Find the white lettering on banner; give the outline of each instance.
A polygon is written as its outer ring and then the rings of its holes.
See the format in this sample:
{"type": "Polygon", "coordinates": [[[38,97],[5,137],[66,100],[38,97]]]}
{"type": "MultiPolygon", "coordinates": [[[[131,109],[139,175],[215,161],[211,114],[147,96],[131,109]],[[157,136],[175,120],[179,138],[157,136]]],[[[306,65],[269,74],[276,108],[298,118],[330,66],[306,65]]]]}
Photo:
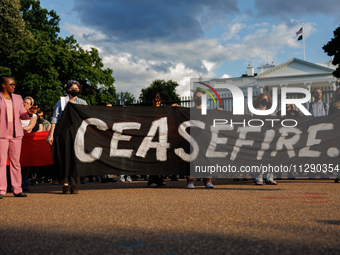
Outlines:
{"type": "Polygon", "coordinates": [[[271,156],[274,157],[275,157],[278,151],[283,149],[283,145],[284,146],[287,148],[287,152],[290,159],[296,155],[294,149],[293,145],[294,145],[298,142],[300,138],[301,130],[300,130],[296,128],[287,128],[283,127],[285,128],[280,128],[279,131],[281,133],[281,137],[278,139],[276,147],[276,150],[272,151],[271,156]],[[286,139],[289,133],[295,133],[296,135],[289,139],[286,139]]]}
{"type": "MultiPolygon", "coordinates": [[[[150,129],[137,150],[136,156],[145,158],[149,150],[152,148],[156,149],[156,159],[159,161],[167,161],[167,151],[170,147],[170,143],[168,143],[168,129],[167,118],[164,117],[152,122],[150,129]],[[153,141],[158,130],[159,134],[159,141],[153,141]]],[[[91,118],[83,120],[77,131],[74,143],[75,156],[83,163],[90,163],[102,157],[103,147],[94,147],[91,152],[86,152],[85,147],[85,136],[88,125],[92,125],[103,132],[109,129],[105,122],[96,118],[91,118]]],[[[199,154],[200,147],[197,141],[188,133],[187,129],[196,127],[204,130],[206,126],[204,122],[197,120],[188,120],[179,125],[178,130],[178,134],[191,144],[192,150],[187,154],[183,148],[178,148],[174,149],[174,153],[184,161],[189,162],[195,161],[199,154]]],[[[131,149],[118,149],[118,145],[119,141],[130,141],[132,136],[122,135],[123,130],[132,129],[140,129],[142,124],[135,122],[123,122],[113,124],[112,129],[114,132],[110,144],[110,157],[123,157],[130,158],[134,151],[131,149]]],[[[282,127],[277,131],[281,134],[276,143],[276,148],[270,154],[271,157],[277,157],[278,151],[283,151],[285,146],[289,158],[297,156],[294,147],[300,140],[302,135],[302,131],[295,127],[282,127]]],[[[315,145],[321,144],[322,140],[317,138],[318,132],[323,131],[334,130],[334,123],[321,123],[309,127],[307,133],[304,137],[306,140],[306,146],[299,150],[298,157],[312,157],[316,158],[321,156],[321,151],[309,149],[315,145]]],[[[216,151],[217,145],[226,145],[229,140],[226,132],[224,137],[219,137],[220,131],[231,131],[235,133],[234,128],[227,125],[219,124],[210,126],[210,132],[211,136],[209,145],[206,150],[205,157],[210,158],[225,158],[230,153],[226,151],[216,151]]],[[[245,146],[254,146],[255,140],[246,140],[247,134],[251,132],[259,133],[264,131],[261,126],[256,127],[238,127],[237,131],[238,135],[235,144],[231,153],[230,160],[235,161],[241,148],[245,146]]],[[[264,139],[257,153],[256,160],[262,160],[265,152],[269,150],[271,144],[275,137],[276,131],[273,129],[265,130],[264,139]]],[[[328,157],[337,157],[340,153],[338,148],[334,147],[330,147],[327,151],[328,157]]],[[[219,120],[221,124],[225,120],[219,120]]],[[[335,138],[329,137],[330,141],[335,138]]]]}
{"type": "Polygon", "coordinates": [[[310,150],[310,147],[321,143],[321,139],[316,139],[317,132],[320,131],[327,130],[331,130],[335,127],[334,126],[332,123],[319,123],[321,124],[314,125],[309,127],[307,132],[309,133],[307,141],[306,147],[302,148],[299,152],[299,157],[319,157],[321,153],[321,152],[313,150],[310,150]]]}
{"type": "Polygon", "coordinates": [[[171,145],[167,142],[168,140],[168,131],[167,118],[165,117],[158,120],[153,121],[150,129],[146,137],[144,138],[142,143],[138,149],[136,155],[140,157],[145,158],[146,155],[150,148],[155,148],[156,150],[156,156],[157,160],[162,161],[166,161],[167,159],[167,150],[170,146],[171,145]],[[159,142],[154,142],[152,141],[156,134],[157,130],[158,128],[159,130],[159,142]]]}
{"type": "Polygon", "coordinates": [[[233,161],[236,159],[237,155],[240,150],[240,146],[241,147],[244,145],[248,146],[252,146],[254,142],[253,140],[245,140],[246,136],[248,132],[261,132],[261,128],[259,127],[239,127],[237,131],[239,133],[239,137],[236,141],[235,145],[231,154],[231,156],[230,160],[233,161]]]}
{"type": "Polygon", "coordinates": [[[99,147],[95,147],[90,153],[86,153],[85,148],[85,137],[86,129],[88,125],[94,125],[99,129],[103,131],[107,130],[109,128],[105,122],[99,119],[95,118],[88,118],[90,119],[83,120],[83,121],[77,132],[74,144],[74,149],[76,157],[82,162],[86,163],[90,163],[100,158],[102,154],[103,148],[99,147]]]}
{"type": "Polygon", "coordinates": [[[226,144],[228,139],[228,138],[217,137],[220,130],[232,130],[235,128],[228,126],[223,125],[219,125],[215,127],[213,126],[211,126],[210,131],[212,132],[211,136],[211,140],[207,150],[206,153],[206,157],[213,158],[223,158],[227,156],[228,154],[228,152],[219,152],[215,151],[217,146],[217,144],[226,144]]]}
{"type": "Polygon", "coordinates": [[[196,120],[192,120],[190,121],[186,121],[181,124],[178,129],[179,134],[187,141],[190,143],[193,149],[191,154],[187,154],[184,150],[183,148],[178,148],[174,150],[175,154],[185,161],[188,162],[194,161],[197,157],[199,153],[199,147],[195,139],[189,135],[185,130],[189,127],[198,127],[202,129],[205,129],[205,123],[201,121],[196,120]]]}
{"type": "Polygon", "coordinates": [[[123,130],[136,129],[140,129],[141,125],[140,123],[134,122],[124,122],[122,123],[115,123],[112,128],[113,131],[115,131],[113,136],[112,137],[110,147],[110,157],[124,157],[129,158],[132,156],[133,150],[131,149],[118,149],[118,142],[121,141],[130,141],[131,137],[132,136],[122,135],[123,130]]]}
{"type": "Polygon", "coordinates": [[[258,152],[257,156],[257,160],[261,160],[264,154],[264,152],[270,148],[270,144],[274,138],[275,136],[275,131],[273,130],[267,130],[265,134],[265,137],[263,143],[261,144],[261,148],[258,152]]]}

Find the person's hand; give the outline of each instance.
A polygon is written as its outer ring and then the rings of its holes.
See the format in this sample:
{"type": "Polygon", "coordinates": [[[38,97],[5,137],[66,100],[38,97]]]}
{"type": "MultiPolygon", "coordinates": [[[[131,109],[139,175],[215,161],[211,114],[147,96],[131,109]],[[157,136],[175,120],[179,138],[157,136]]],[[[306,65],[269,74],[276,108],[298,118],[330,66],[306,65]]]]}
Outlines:
{"type": "Polygon", "coordinates": [[[36,105],[34,106],[33,106],[29,109],[27,110],[28,114],[32,115],[33,114],[37,112],[40,108],[39,109],[37,105],[36,105]]]}
{"type": "Polygon", "coordinates": [[[217,110],[221,111],[225,110],[223,108],[219,107],[218,106],[217,110]]]}
{"type": "Polygon", "coordinates": [[[175,103],[170,106],[174,107],[178,107],[178,105],[179,104],[175,103]]]}
{"type": "Polygon", "coordinates": [[[51,146],[53,143],[53,136],[49,134],[48,134],[46,138],[46,143],[50,144],[51,146]]]}

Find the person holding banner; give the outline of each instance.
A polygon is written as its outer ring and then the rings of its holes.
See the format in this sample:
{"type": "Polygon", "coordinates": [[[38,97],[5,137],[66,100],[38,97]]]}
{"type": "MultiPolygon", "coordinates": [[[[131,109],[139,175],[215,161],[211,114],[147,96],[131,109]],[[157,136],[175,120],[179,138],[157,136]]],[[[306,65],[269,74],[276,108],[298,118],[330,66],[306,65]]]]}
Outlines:
{"type": "Polygon", "coordinates": [[[7,155],[9,159],[10,169],[10,173],[14,196],[17,197],[28,197],[22,190],[21,185],[22,179],[21,175],[20,158],[22,139],[24,134],[20,119],[30,119],[33,114],[37,112],[38,108],[37,106],[33,106],[26,111],[24,107],[22,97],[19,95],[14,94],[16,85],[13,78],[9,76],[4,75],[0,77],[0,84],[1,82],[0,95],[0,199],[4,198],[7,188],[6,168],[7,160],[7,155]]]}
{"type": "MultiPolygon", "coordinates": [[[[54,138],[53,138],[56,125],[59,121],[62,115],[62,113],[66,106],[68,102],[76,104],[87,105],[86,101],[77,97],[81,92],[81,84],[77,81],[73,80],[69,80],[66,85],[66,91],[68,96],[61,98],[57,103],[54,109],[53,116],[51,120],[51,128],[46,138],[46,142],[52,145],[54,138]]],[[[63,194],[78,194],[78,190],[77,185],[80,184],[80,177],[67,176],[62,180],[63,184],[63,194]],[[69,185],[69,181],[71,185],[71,191],[69,185]]]]}
{"type": "MultiPolygon", "coordinates": [[[[334,93],[333,96],[332,102],[330,106],[329,112],[330,116],[331,114],[335,114],[340,113],[340,87],[338,87],[334,93]]],[[[340,175],[339,173],[336,179],[335,178],[335,183],[340,183],[340,175]]]]}
{"type": "MultiPolygon", "coordinates": [[[[163,181],[165,180],[159,175],[150,175],[149,178],[147,185],[147,186],[151,188],[155,188],[159,186],[164,186],[167,184],[163,181]]],[[[158,92],[154,95],[153,102],[153,107],[160,107],[162,101],[161,96],[159,92],[158,92]]]]}
{"type": "MultiPolygon", "coordinates": [[[[202,96],[204,93],[204,91],[198,88],[197,88],[194,94],[193,98],[195,106],[193,106],[197,109],[201,109],[202,100],[202,96]]],[[[194,183],[194,178],[191,178],[190,175],[187,175],[186,178],[186,187],[189,189],[193,189],[195,188],[194,183]]],[[[206,188],[214,188],[214,186],[212,182],[212,178],[203,178],[203,181],[206,188]]],[[[217,110],[223,110],[221,108],[217,110]]]]}
{"type": "MultiPolygon", "coordinates": [[[[270,95],[266,93],[260,93],[256,98],[253,103],[255,108],[258,110],[267,110],[271,108],[272,106],[272,99],[270,95]]],[[[275,185],[279,184],[273,179],[274,177],[273,173],[267,173],[267,177],[266,184],[275,185]]],[[[256,185],[262,185],[264,184],[263,179],[263,175],[261,172],[255,179],[255,181],[254,181],[256,185]]],[[[253,115],[252,112],[251,115],[253,115]]],[[[275,116],[275,114],[272,115],[275,116]]]]}

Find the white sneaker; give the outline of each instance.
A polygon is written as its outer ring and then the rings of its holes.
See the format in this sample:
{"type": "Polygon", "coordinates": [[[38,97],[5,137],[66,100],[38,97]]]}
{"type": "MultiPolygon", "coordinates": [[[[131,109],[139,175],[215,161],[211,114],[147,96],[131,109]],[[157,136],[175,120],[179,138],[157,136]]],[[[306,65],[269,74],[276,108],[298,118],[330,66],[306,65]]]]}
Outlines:
{"type": "Polygon", "coordinates": [[[120,176],[119,182],[125,182],[125,179],[123,175],[121,178],[120,176]]]}
{"type": "Polygon", "coordinates": [[[205,187],[206,188],[214,188],[214,185],[210,182],[208,182],[205,187]]]}
{"type": "Polygon", "coordinates": [[[193,183],[191,183],[186,186],[188,189],[194,189],[195,187],[193,183]]]}
{"type": "Polygon", "coordinates": [[[132,180],[130,176],[127,176],[126,181],[128,182],[132,182],[132,180]]]}
{"type": "Polygon", "coordinates": [[[148,185],[148,187],[153,188],[157,187],[159,186],[155,183],[150,183],[152,184],[148,185]]]}

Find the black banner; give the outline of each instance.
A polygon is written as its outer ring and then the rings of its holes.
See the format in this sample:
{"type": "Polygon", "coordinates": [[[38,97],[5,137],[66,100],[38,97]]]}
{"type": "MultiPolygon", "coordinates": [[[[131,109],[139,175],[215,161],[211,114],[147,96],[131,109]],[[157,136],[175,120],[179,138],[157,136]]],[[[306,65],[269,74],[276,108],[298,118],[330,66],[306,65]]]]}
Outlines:
{"type": "Polygon", "coordinates": [[[151,107],[120,107],[88,106],[68,104],[56,129],[53,147],[53,158],[61,176],[81,176],[103,174],[146,174],[153,175],[186,174],[193,173],[196,169],[210,168],[209,174],[223,177],[242,172],[242,167],[257,168],[265,173],[272,167],[286,167],[290,172],[302,175],[313,171],[333,175],[337,174],[339,166],[340,134],[338,130],[340,123],[338,114],[320,118],[310,117],[297,117],[293,119],[289,117],[260,116],[233,116],[231,112],[212,110],[208,110],[207,115],[201,115],[201,110],[178,107],[155,108],[151,107]],[[218,166],[221,171],[217,173],[218,166]]]}
{"type": "Polygon", "coordinates": [[[178,107],[174,108],[170,107],[159,108],[151,107],[120,107],[88,106],[68,104],[64,111],[61,119],[56,128],[52,152],[54,160],[61,177],[68,176],[80,176],[106,174],[145,174],[149,175],[166,174],[189,174],[190,169],[189,162],[184,161],[175,154],[175,149],[181,148],[189,154],[190,144],[177,133],[179,124],[188,120],[190,116],[189,109],[178,107]]]}

